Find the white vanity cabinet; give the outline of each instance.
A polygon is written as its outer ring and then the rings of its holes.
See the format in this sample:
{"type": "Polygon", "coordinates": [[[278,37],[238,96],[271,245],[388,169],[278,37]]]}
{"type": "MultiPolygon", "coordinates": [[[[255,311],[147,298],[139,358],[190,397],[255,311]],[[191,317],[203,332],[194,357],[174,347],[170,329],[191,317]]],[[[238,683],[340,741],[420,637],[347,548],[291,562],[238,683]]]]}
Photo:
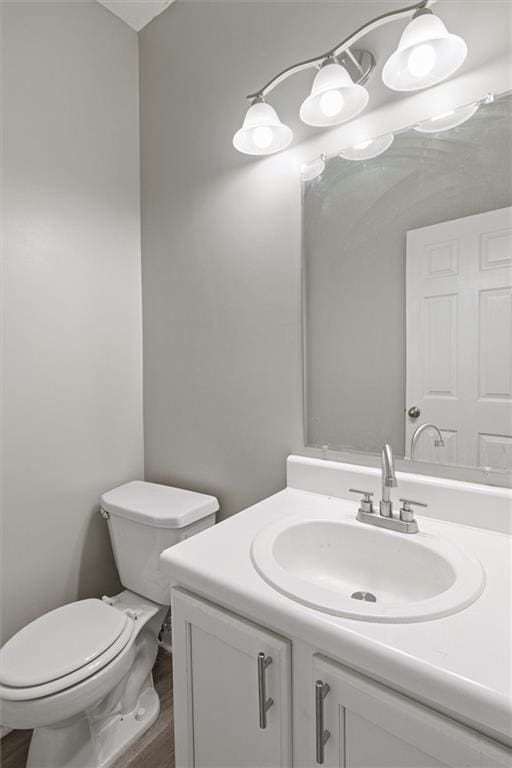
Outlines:
{"type": "Polygon", "coordinates": [[[291,646],[288,641],[251,623],[180,590],[174,588],[172,602],[173,638],[174,717],[176,744],[176,768],[280,768],[292,765],[291,719],[291,646]]]}
{"type": "Polygon", "coordinates": [[[329,768],[437,768],[444,765],[453,768],[509,768],[512,764],[512,752],[433,710],[315,653],[313,662],[315,697],[315,762],[329,768]]]}
{"type": "Polygon", "coordinates": [[[296,641],[292,674],[292,643],[279,635],[180,589],[172,589],[173,633],[174,716],[176,743],[176,768],[312,768],[318,765],[336,768],[512,768],[512,750],[410,698],[372,680],[328,658],[300,641],[296,641]]]}

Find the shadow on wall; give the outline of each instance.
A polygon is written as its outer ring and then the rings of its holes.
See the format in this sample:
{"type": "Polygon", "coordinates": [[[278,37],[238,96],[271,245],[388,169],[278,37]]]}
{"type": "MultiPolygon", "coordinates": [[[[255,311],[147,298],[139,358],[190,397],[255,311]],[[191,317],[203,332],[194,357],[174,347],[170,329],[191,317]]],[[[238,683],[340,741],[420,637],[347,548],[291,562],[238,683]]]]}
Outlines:
{"type": "Polygon", "coordinates": [[[120,592],[123,588],[120,582],[114,560],[107,523],[102,517],[99,511],[99,507],[95,505],[90,512],[84,533],[80,540],[81,547],[78,554],[79,562],[77,600],[93,597],[100,597],[104,594],[112,595],[120,592]]]}

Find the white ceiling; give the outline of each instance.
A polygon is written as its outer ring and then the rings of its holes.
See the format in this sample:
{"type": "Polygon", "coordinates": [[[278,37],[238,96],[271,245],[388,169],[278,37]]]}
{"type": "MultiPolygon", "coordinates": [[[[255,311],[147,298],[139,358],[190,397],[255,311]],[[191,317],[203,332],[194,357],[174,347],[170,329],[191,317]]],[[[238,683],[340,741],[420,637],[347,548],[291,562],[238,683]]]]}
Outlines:
{"type": "Polygon", "coordinates": [[[144,26],[157,16],[171,4],[174,0],[98,0],[102,5],[125,22],[132,28],[137,31],[141,30],[144,26]]]}

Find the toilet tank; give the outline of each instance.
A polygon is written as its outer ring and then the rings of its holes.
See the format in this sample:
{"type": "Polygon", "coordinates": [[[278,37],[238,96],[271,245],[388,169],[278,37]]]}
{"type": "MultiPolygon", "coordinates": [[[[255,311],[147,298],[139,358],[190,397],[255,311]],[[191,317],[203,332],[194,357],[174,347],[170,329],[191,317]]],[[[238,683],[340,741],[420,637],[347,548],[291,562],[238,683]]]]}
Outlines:
{"type": "Polygon", "coordinates": [[[169,486],[141,481],[133,481],[105,493],[101,498],[102,513],[107,519],[114,556],[122,586],[155,602],[165,605],[169,603],[170,590],[168,581],[160,571],[160,554],[166,549],[213,525],[219,505],[215,497],[169,486]]]}

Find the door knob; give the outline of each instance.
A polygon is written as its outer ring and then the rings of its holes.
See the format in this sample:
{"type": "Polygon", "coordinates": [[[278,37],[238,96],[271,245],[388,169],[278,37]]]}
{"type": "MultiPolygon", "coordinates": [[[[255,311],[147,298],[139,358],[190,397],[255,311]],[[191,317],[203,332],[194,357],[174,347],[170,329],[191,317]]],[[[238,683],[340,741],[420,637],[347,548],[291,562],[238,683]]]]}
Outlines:
{"type": "Polygon", "coordinates": [[[416,419],[420,416],[421,412],[419,408],[417,406],[413,406],[409,408],[408,412],[408,416],[412,419],[416,419]]]}

